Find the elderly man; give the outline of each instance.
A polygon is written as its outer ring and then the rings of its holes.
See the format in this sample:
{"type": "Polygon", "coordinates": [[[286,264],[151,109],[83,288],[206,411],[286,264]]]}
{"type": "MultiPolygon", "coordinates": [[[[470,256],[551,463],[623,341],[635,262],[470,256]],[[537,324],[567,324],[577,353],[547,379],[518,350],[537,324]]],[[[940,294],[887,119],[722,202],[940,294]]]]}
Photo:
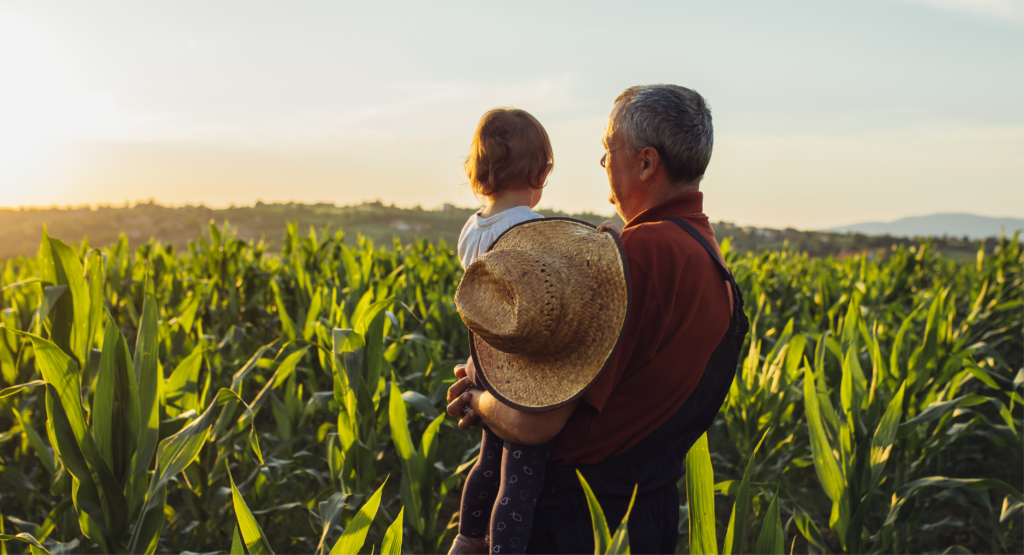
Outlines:
{"type": "Polygon", "coordinates": [[[697,92],[675,85],[632,86],[617,98],[603,138],[605,153],[601,160],[612,190],[609,199],[626,223],[622,236],[631,279],[631,306],[624,335],[613,362],[579,401],[551,412],[527,414],[506,406],[484,391],[469,388],[465,367],[456,368],[457,383],[449,389],[449,413],[460,418],[460,428],[486,425],[507,441],[536,445],[555,439],[531,535],[529,553],[593,553],[592,521],[575,470],[579,470],[593,488],[612,527],[625,515],[634,485],[639,489],[629,520],[629,538],[633,553],[674,553],[678,537],[679,479],[683,476],[686,452],[711,424],[731,384],[747,328],[741,296],[724,263],[707,216],[703,212],[699,186],[712,154],[713,134],[710,109],[697,92]]]}

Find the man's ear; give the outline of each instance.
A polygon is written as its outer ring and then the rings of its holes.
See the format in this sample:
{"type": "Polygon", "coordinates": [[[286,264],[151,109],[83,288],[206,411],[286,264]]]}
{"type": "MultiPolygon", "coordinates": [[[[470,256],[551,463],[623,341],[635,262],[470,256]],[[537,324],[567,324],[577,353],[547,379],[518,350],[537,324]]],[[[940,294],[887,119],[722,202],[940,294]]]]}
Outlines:
{"type": "Polygon", "coordinates": [[[638,159],[640,172],[639,176],[642,181],[646,181],[655,175],[661,164],[660,156],[657,150],[652,147],[644,147],[638,155],[638,159]]]}

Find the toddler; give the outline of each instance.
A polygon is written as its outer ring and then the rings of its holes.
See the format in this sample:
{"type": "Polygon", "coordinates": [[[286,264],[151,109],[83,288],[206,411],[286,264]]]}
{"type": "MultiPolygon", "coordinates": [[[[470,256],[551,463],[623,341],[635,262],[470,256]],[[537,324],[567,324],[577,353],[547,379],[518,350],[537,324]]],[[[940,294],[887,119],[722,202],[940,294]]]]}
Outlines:
{"type": "MultiPolygon", "coordinates": [[[[458,255],[464,269],[489,249],[492,243],[505,231],[516,224],[543,217],[531,210],[539,203],[547,178],[553,167],[552,147],[546,130],[531,114],[515,108],[496,108],[484,114],[477,127],[465,166],[474,193],[487,203],[484,208],[470,217],[461,232],[458,244],[458,255]]],[[[526,553],[535,506],[543,485],[546,462],[554,440],[544,445],[530,446],[506,442],[484,426],[479,459],[469,473],[463,490],[458,533],[449,554],[526,553]]],[[[608,220],[597,229],[621,235],[621,228],[615,220],[608,220]]],[[[484,389],[477,376],[470,376],[477,388],[484,389]]]]}

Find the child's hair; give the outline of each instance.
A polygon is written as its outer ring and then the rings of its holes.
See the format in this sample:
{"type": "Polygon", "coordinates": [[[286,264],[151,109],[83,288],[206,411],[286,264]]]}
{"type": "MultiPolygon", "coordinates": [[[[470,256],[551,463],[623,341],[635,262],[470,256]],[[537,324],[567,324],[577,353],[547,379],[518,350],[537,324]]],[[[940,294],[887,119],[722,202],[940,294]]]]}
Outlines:
{"type": "Polygon", "coordinates": [[[531,186],[542,175],[549,164],[553,164],[553,152],[548,134],[539,121],[526,111],[514,108],[503,107],[490,110],[482,116],[475,132],[469,154],[464,166],[473,191],[477,196],[490,197],[502,190],[507,189],[525,181],[531,186]]]}

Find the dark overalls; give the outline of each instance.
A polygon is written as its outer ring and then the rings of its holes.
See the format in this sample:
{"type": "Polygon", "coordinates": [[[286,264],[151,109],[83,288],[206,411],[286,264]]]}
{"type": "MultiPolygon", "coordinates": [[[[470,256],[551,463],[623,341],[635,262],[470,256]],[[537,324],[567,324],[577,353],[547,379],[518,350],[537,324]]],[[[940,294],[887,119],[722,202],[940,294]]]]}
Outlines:
{"type": "Polygon", "coordinates": [[[734,280],[704,236],[685,221],[677,218],[665,218],[682,228],[706,249],[732,288],[734,305],[727,331],[711,356],[698,384],[677,412],[667,421],[627,451],[593,465],[564,465],[548,462],[544,488],[535,515],[528,553],[594,553],[594,541],[591,517],[576,471],[581,472],[599,500],[609,526],[618,526],[626,512],[634,486],[638,484],[637,497],[628,522],[629,539],[632,554],[674,553],[678,539],[679,497],[677,483],[684,475],[686,454],[695,441],[709,429],[728,392],[735,374],[748,326],[741,294],[734,280]]]}

